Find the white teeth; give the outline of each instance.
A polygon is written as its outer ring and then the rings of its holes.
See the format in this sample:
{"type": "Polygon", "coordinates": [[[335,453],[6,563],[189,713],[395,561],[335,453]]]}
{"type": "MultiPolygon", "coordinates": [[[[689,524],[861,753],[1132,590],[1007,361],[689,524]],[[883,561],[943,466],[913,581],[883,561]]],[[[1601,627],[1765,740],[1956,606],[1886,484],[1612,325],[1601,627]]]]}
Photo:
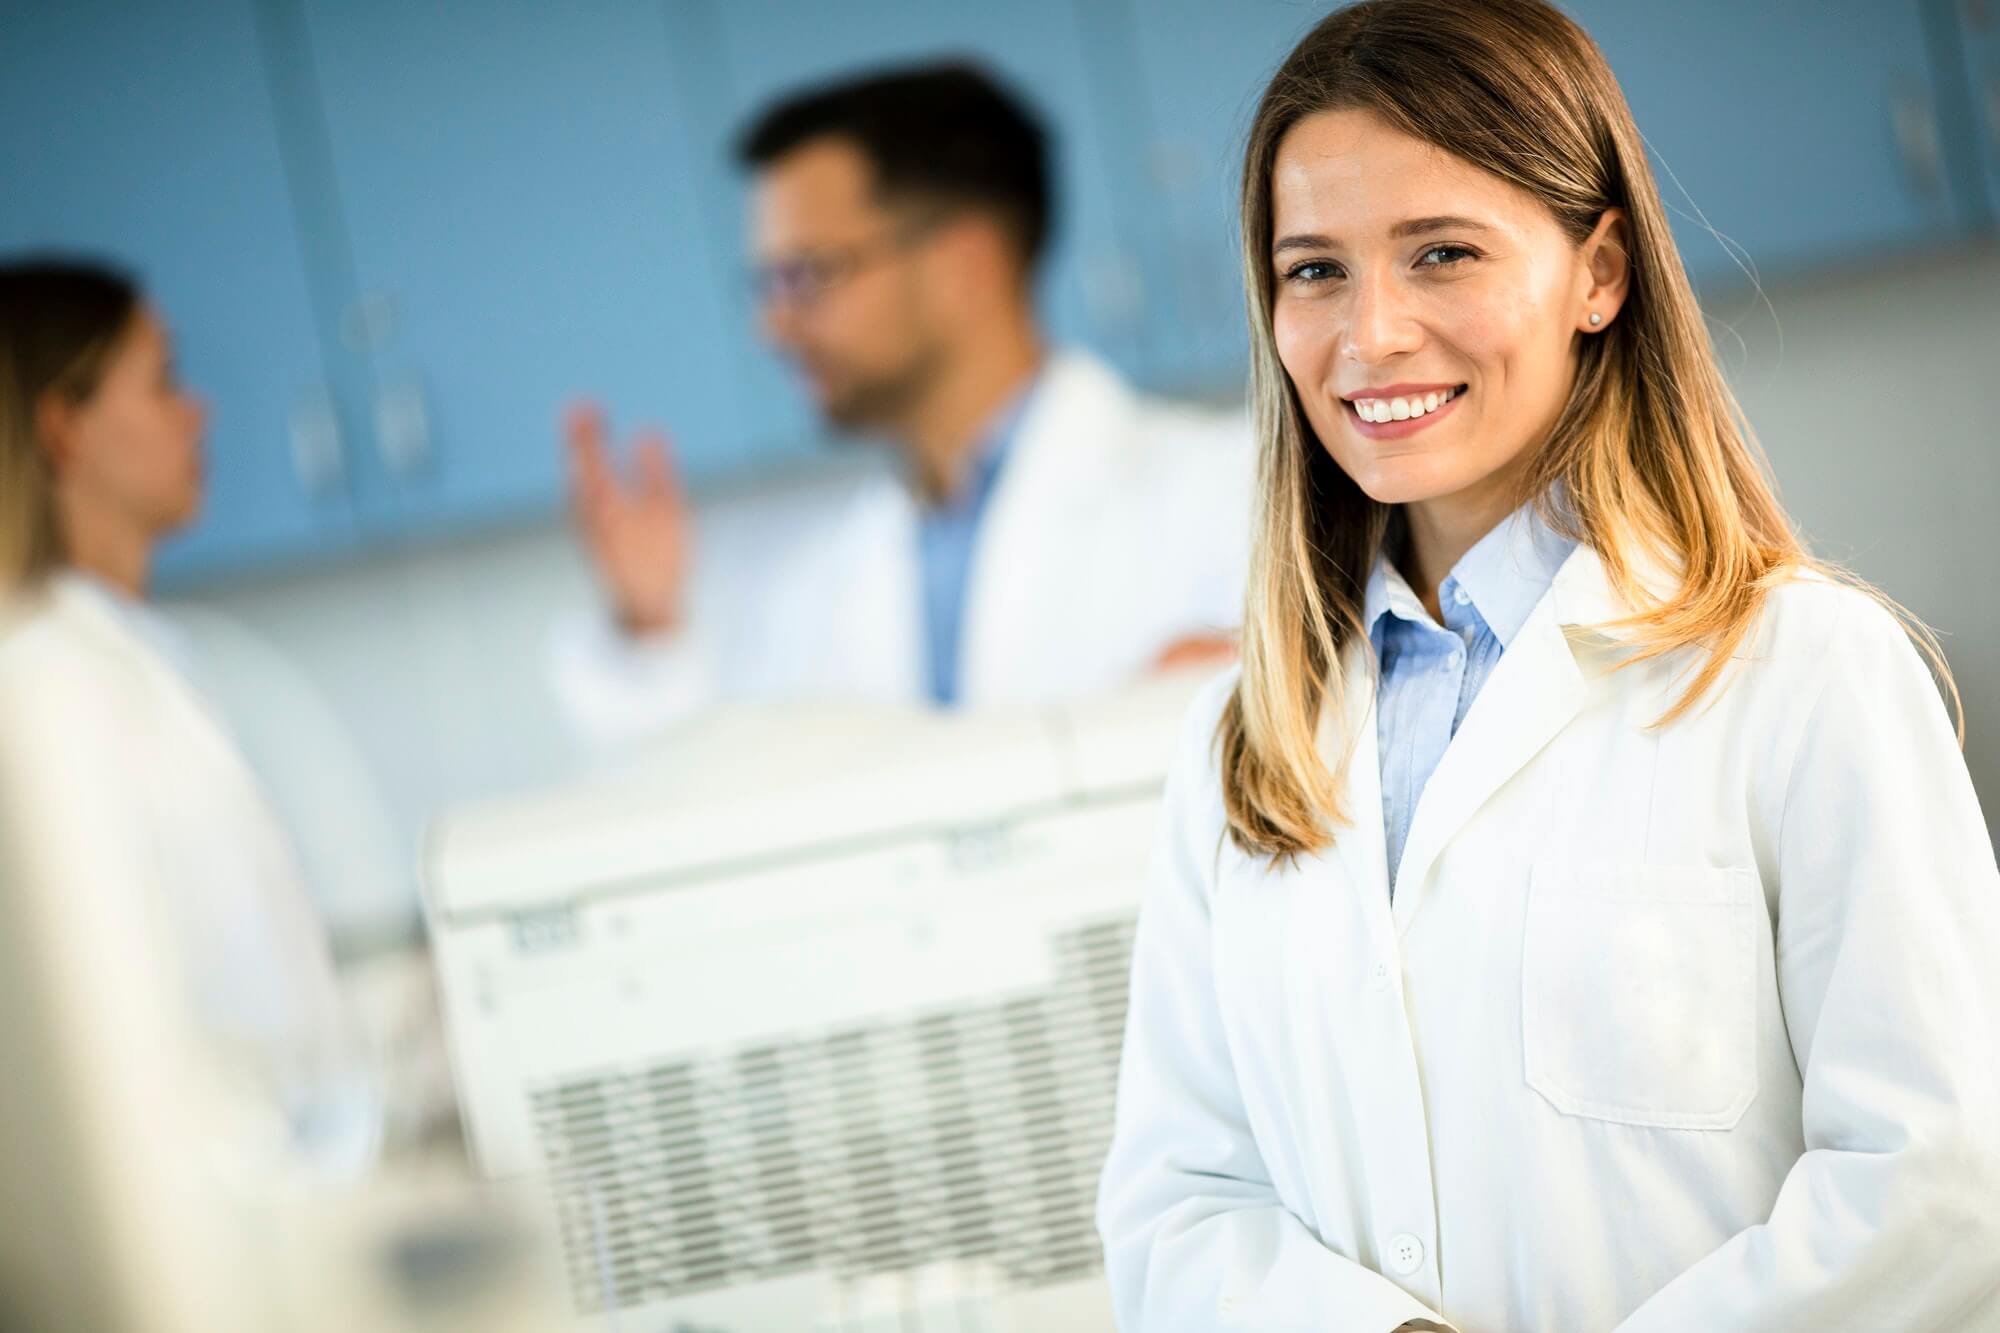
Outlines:
{"type": "Polygon", "coordinates": [[[1374,422],[1400,421],[1422,416],[1434,411],[1457,396],[1458,389],[1454,388],[1441,392],[1430,392],[1416,397],[1376,398],[1359,398],[1352,400],[1357,413],[1363,420],[1374,422]]]}

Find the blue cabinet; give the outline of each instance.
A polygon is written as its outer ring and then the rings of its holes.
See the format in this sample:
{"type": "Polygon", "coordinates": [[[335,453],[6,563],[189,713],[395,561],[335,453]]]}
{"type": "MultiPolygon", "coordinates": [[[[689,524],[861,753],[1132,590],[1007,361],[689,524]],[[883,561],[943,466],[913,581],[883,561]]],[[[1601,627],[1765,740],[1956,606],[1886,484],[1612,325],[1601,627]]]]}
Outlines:
{"type": "Polygon", "coordinates": [[[1041,0],[1003,26],[988,9],[904,1],[860,7],[623,2],[559,11],[519,0],[472,15],[380,3],[302,0],[298,68],[279,72],[283,88],[309,98],[323,119],[325,196],[340,212],[340,247],[319,260],[347,286],[330,356],[349,360],[363,428],[354,462],[360,523],[370,535],[425,532],[548,507],[561,487],[556,419],[564,401],[582,392],[603,398],[620,422],[659,421],[675,435],[683,464],[694,478],[773,467],[808,452],[819,429],[787,371],[756,339],[743,250],[745,181],[729,151],[744,121],[774,96],[866,65],[953,53],[980,56],[1025,90],[1057,132],[1060,220],[1044,285],[1053,331],[1102,349],[1129,371],[1143,371],[1146,351],[1132,236],[1138,219],[1118,214],[1120,169],[1095,132],[1090,76],[1076,50],[1077,13],[1068,0],[1041,0]]]}
{"type": "Polygon", "coordinates": [[[1933,46],[1942,61],[1950,62],[1955,38],[1962,58],[1956,69],[1962,80],[1954,90],[1957,115],[1964,127],[1963,135],[1945,141],[1963,191],[1983,228],[1990,230],[2000,218],[2000,4],[1990,0],[1924,0],[1933,46]]]}
{"type": "Polygon", "coordinates": [[[1148,293],[1164,325],[1158,378],[1164,382],[1224,392],[1240,387],[1247,368],[1247,338],[1240,264],[1239,198],[1244,141],[1259,98],[1272,72],[1331,6],[1299,0],[1252,0],[1221,6],[1202,0],[1152,0],[1141,8],[1129,36],[1130,68],[1121,110],[1131,119],[1132,157],[1142,165],[1141,198],[1152,223],[1157,254],[1149,264],[1148,293]]]}
{"type": "Polygon", "coordinates": [[[341,319],[341,353],[365,367],[367,447],[357,460],[359,515],[370,534],[431,533],[459,524],[550,510],[562,488],[560,413],[574,395],[602,398],[621,428],[643,419],[669,427],[693,476],[754,466],[726,321],[724,266],[703,223],[684,97],[676,86],[661,5],[626,0],[562,7],[522,0],[471,7],[309,0],[302,7],[310,79],[321,114],[351,284],[341,319]]]}
{"type": "Polygon", "coordinates": [[[131,5],[91,0],[57,5],[10,3],[0,9],[0,252],[46,248],[99,255],[135,269],[176,337],[183,376],[211,405],[208,512],[190,533],[162,551],[160,573],[168,580],[340,548],[354,539],[335,410],[318,339],[309,284],[264,81],[258,28],[248,2],[131,5]]]}
{"type": "Polygon", "coordinates": [[[1936,80],[1919,5],[1868,0],[1766,0],[1758,4],[1634,5],[1615,0],[1571,0],[1570,9],[1597,41],[1618,77],[1652,153],[1655,171],[1685,262],[1705,289],[1746,281],[1730,251],[1739,249],[1749,268],[1765,276],[1832,262],[1866,263],[1946,239],[1971,219],[1943,161],[1936,80]]]}
{"type": "MultiPolygon", "coordinates": [[[[810,453],[819,429],[787,370],[757,339],[745,267],[745,181],[729,150],[747,118],[777,95],[884,63],[969,55],[1021,90],[1048,122],[1056,148],[1058,221],[1042,291],[1052,333],[1095,347],[1137,380],[1176,392],[1235,390],[1247,363],[1235,228],[1242,139],[1267,75],[1329,6],[1319,0],[1027,0],[1005,7],[954,0],[594,0],[589,4],[394,5],[387,0],[165,0],[142,6],[0,0],[0,246],[99,250],[137,266],[181,339],[187,378],[214,403],[210,513],[162,562],[171,579],[444,534],[510,516],[554,513],[562,494],[559,412],[574,395],[602,398],[623,433],[642,419],[667,426],[696,480],[771,468],[810,453]]],[[[2000,45],[1994,0],[1782,0],[1666,6],[1575,0],[1571,7],[1607,53],[1650,143],[1686,259],[1704,286],[1741,284],[1733,247],[1764,275],[1831,262],[1856,263],[1992,228],[2000,196],[2000,45]]]]}

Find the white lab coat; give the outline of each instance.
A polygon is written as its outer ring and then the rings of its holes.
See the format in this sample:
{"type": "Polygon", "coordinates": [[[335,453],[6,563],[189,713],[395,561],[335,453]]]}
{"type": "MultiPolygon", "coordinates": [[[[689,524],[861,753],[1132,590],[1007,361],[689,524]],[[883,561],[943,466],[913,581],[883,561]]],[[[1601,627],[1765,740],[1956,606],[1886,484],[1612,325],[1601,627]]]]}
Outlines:
{"type": "MultiPolygon", "coordinates": [[[[973,706],[1047,702],[1111,688],[1142,674],[1160,652],[1182,636],[1237,628],[1247,559],[1253,456],[1244,420],[1142,398],[1097,360],[1072,351],[1052,358],[1031,396],[976,539],[963,630],[960,699],[973,706]]],[[[918,546],[919,502],[891,458],[872,456],[859,473],[741,502],[699,516],[689,628],[667,638],[634,642],[600,613],[559,622],[551,638],[551,670],[559,704],[589,738],[610,741],[645,732],[721,698],[827,698],[917,703],[926,697],[918,546]]]]}
{"type": "Polygon", "coordinates": [[[265,1137],[251,1103],[268,1108],[266,1140],[232,1145],[345,1175],[372,1159],[380,1126],[378,1097],[340,996],[324,927],[310,903],[289,843],[248,767],[217,718],[189,685],[148,615],[84,577],[65,573],[0,603],[0,718],[13,719],[0,743],[11,748],[9,768],[63,794],[64,807],[87,809],[110,862],[126,868],[118,883],[148,885],[155,892],[126,906],[146,919],[162,957],[178,960],[191,1022],[207,1035],[218,1063],[243,1085],[246,1132],[265,1137]]]}
{"type": "Polygon", "coordinates": [[[1660,731],[1647,730],[1686,680],[1687,652],[1608,675],[1618,642],[1580,629],[1621,615],[1595,553],[1580,547],[1496,667],[1420,798],[1391,906],[1386,870],[1375,722],[1363,659],[1349,657],[1350,705],[1322,734],[1330,763],[1348,735],[1347,827],[1330,850],[1279,868],[1228,843],[1210,737],[1233,677],[1215,683],[1189,720],[1139,926],[1114,1144],[1103,1175],[1099,1220],[1123,1329],[1386,1333],[1408,1319],[1445,1319],[1466,1333],[1994,1330],[2000,1318],[2000,876],[1976,799],[1933,683],[1892,617],[1862,595],[1812,578],[1779,589],[1712,704],[1660,731]]]}

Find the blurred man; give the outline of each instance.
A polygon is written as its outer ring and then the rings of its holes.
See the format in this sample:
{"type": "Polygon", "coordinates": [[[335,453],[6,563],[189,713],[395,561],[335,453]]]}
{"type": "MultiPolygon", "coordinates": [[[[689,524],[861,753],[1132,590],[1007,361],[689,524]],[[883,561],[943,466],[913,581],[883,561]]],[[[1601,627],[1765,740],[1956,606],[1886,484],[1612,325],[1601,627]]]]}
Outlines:
{"type": "Polygon", "coordinates": [[[763,334],[798,370],[831,425],[891,445],[863,470],[704,513],[700,543],[661,438],[641,436],[629,474],[615,469],[597,410],[579,409],[569,423],[576,521],[608,597],[610,615],[559,627],[553,658],[558,693],[576,722],[602,739],[641,733],[723,696],[928,700],[943,706],[1044,701],[1109,688],[1163,664],[1226,653],[1237,622],[1246,554],[1251,459],[1245,424],[1141,399],[1104,364],[1077,350],[1048,350],[1034,307],[1033,285],[1051,225],[1045,138],[1026,111],[979,71],[950,65],[904,70],[814,90],[769,109],[740,140],[740,158],[754,174],[751,231],[763,334]]]}

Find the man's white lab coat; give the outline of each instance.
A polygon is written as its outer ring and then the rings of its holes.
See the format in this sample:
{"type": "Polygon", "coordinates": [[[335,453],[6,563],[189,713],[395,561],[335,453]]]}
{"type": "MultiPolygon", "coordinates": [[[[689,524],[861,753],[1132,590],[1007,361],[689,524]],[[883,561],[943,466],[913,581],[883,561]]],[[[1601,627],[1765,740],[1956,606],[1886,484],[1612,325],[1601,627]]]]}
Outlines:
{"type": "Polygon", "coordinates": [[[1746,1333],[2000,1329],[2000,876],[1976,799],[1934,685],[1897,624],[1865,596],[1814,578],[1779,589],[1713,703],[1659,731],[1647,729],[1685,684],[1686,652],[1610,675],[1618,642],[1583,629],[1623,613],[1587,547],[1573,555],[1478,697],[1422,795],[1390,903],[1369,669],[1350,657],[1351,705],[1323,730],[1322,752],[1345,767],[1348,826],[1328,851],[1280,868],[1227,841],[1210,737],[1233,677],[1216,683],[1193,714],[1170,790],[1138,936],[1114,1144],[1103,1178],[1099,1220],[1123,1328],[1386,1333],[1408,1319],[1444,1320],[1468,1333],[1746,1333]]]}
{"type": "MultiPolygon", "coordinates": [[[[1240,417],[1202,412],[1142,398],[1100,362],[1075,352],[1055,356],[1034,388],[976,540],[963,629],[960,701],[971,706],[1046,702],[1115,687],[1141,674],[1177,638],[1237,628],[1247,559],[1253,463],[1249,432],[1240,417]]],[[[604,741],[640,734],[723,698],[827,698],[915,703],[926,698],[918,534],[920,503],[890,459],[878,458],[860,474],[738,503],[699,516],[689,626],[651,642],[630,640],[600,614],[562,622],[551,637],[551,669],[559,703],[586,734],[604,741]]]]}

